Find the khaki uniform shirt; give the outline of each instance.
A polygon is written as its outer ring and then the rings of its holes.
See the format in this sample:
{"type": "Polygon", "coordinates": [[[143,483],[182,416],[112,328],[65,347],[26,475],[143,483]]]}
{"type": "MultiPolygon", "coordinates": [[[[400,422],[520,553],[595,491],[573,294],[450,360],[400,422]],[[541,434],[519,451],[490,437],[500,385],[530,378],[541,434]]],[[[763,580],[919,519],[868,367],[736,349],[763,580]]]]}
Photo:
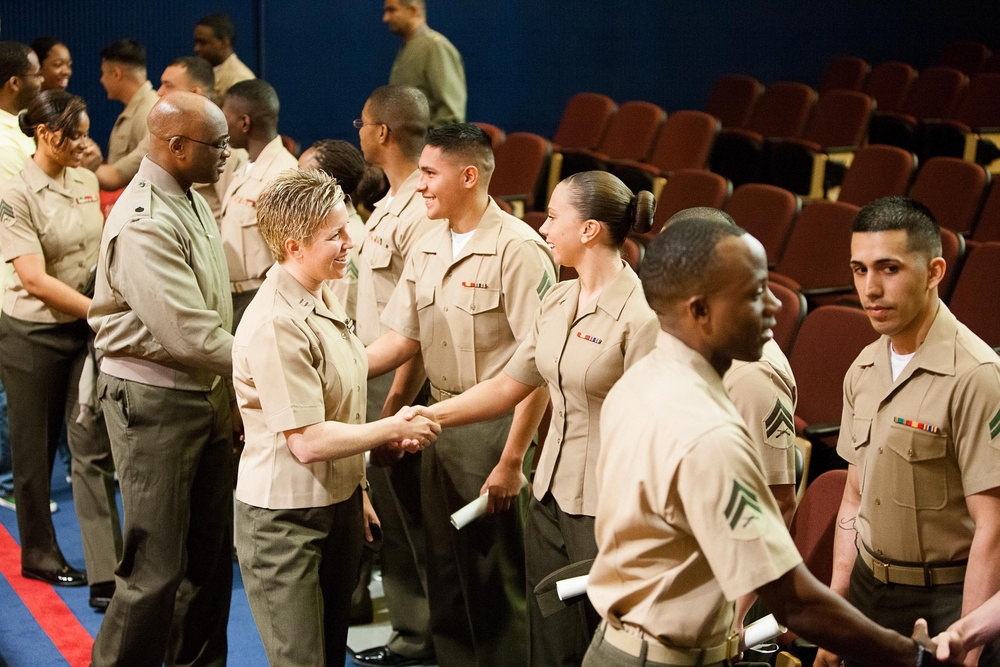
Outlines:
{"type": "Polygon", "coordinates": [[[127,180],[131,180],[136,173],[143,158],[148,150],[148,134],[147,115],[159,98],[148,79],[134,94],[118,118],[112,130],[108,146],[107,163],[113,166],[127,180]]]}
{"type": "Polygon", "coordinates": [[[518,343],[528,337],[542,297],[555,283],[555,271],[550,252],[536,233],[524,222],[503,212],[492,199],[472,237],[457,258],[453,259],[451,230],[447,221],[437,221],[411,253],[401,280],[383,314],[383,323],[402,335],[420,341],[427,376],[433,386],[448,392],[459,393],[500,372],[511,357],[518,343]]]}
{"type": "Polygon", "coordinates": [[[224,254],[208,206],[196,192],[184,192],[170,174],[146,157],[141,164],[137,177],[126,187],[107,220],[102,237],[94,298],[89,313],[88,323],[97,333],[95,346],[103,353],[102,370],[117,377],[162,387],[202,391],[210,389],[221,376],[228,378],[232,370],[232,305],[224,254]]]}
{"type": "Polygon", "coordinates": [[[236,498],[246,504],[269,509],[309,508],[327,506],[348,499],[364,479],[364,456],[360,454],[336,460],[305,464],[298,461],[288,447],[284,431],[329,421],[357,424],[365,423],[367,359],[361,342],[349,330],[346,315],[327,285],[322,288],[322,300],[318,300],[279,265],[275,264],[242,318],[233,346],[233,381],[245,429],[245,447],[240,459],[236,498]]]}
{"type": "Polygon", "coordinates": [[[726,393],[721,379],[705,358],[668,333],[660,332],[655,349],[629,369],[607,395],[601,417],[602,447],[598,463],[598,493],[601,500],[594,524],[599,553],[589,575],[588,594],[596,609],[613,627],[678,648],[706,648],[724,642],[734,623],[734,600],[782,576],[802,561],[760,470],[755,448],[743,421],[726,393]]]}
{"type": "Polygon", "coordinates": [[[221,234],[231,281],[240,285],[231,285],[231,292],[243,291],[258,288],[267,271],[274,262],[274,258],[258,230],[256,216],[256,203],[261,193],[270,182],[285,170],[297,168],[297,160],[282,145],[280,136],[276,136],[262,151],[248,173],[244,170],[234,175],[225,195],[222,207],[221,234]]]}
{"type": "Polygon", "coordinates": [[[534,478],[533,493],[540,501],[549,489],[562,510],[570,514],[594,516],[597,508],[596,465],[600,448],[599,415],[605,396],[624,371],[653,348],[659,328],[657,317],[646,302],[638,276],[626,264],[615,279],[581,312],[577,312],[580,287],[578,279],[560,283],[544,298],[531,330],[504,369],[505,374],[522,383],[534,386],[548,385],[553,408],[549,429],[534,478]]]}
{"type": "Polygon", "coordinates": [[[1000,486],[1000,357],[965,326],[942,303],[926,338],[894,383],[892,379],[889,338],[884,336],[864,349],[850,368],[844,382],[844,407],[837,453],[857,467],[862,501],[855,527],[862,541],[877,555],[891,561],[919,563],[950,562],[967,558],[975,529],[964,498],[1000,486]]]}
{"type": "Polygon", "coordinates": [[[244,149],[230,148],[230,156],[218,181],[214,183],[199,183],[192,186],[206,201],[217,223],[221,228],[222,212],[222,202],[229,185],[237,174],[242,174],[249,159],[248,152],[244,149]]]}
{"type": "Polygon", "coordinates": [[[416,191],[420,174],[419,169],[415,171],[401,184],[394,195],[388,194],[376,204],[373,212],[366,224],[366,230],[359,246],[357,312],[357,331],[362,341],[368,345],[389,329],[380,319],[388,302],[401,278],[406,261],[416,243],[435,223],[427,218],[425,205],[422,198],[416,191]]]}
{"type": "Polygon", "coordinates": [[[352,204],[348,203],[349,218],[348,225],[348,232],[350,237],[355,245],[350,251],[348,257],[348,264],[345,275],[342,279],[328,282],[329,287],[342,305],[349,319],[356,320],[357,314],[358,274],[359,276],[358,261],[359,248],[366,231],[365,224],[352,204]]]}
{"type": "Polygon", "coordinates": [[[392,67],[389,80],[390,85],[410,85],[424,92],[429,104],[431,127],[439,127],[450,124],[465,122],[467,94],[464,66],[461,55],[446,37],[424,25],[400,48],[392,67]]]}
{"type": "Polygon", "coordinates": [[[231,53],[221,64],[213,68],[215,79],[215,93],[217,97],[217,102],[221,106],[225,94],[232,85],[239,82],[256,78],[252,70],[239,60],[235,53],[231,53]]]}
{"type": "Polygon", "coordinates": [[[789,362],[777,343],[772,340],[765,344],[762,358],[756,362],[734,361],[722,380],[732,401],[748,426],[749,432],[760,456],[764,475],[769,486],[795,484],[795,438],[794,413],[797,402],[797,392],[795,380],[789,362]]]}
{"type": "MultiPolygon", "coordinates": [[[[20,173],[0,187],[0,243],[4,261],[9,263],[23,255],[43,255],[47,274],[82,292],[89,281],[90,273],[96,264],[104,220],[100,207],[99,187],[96,176],[87,169],[66,168],[58,180],[53,180],[32,160],[28,160],[20,173]]],[[[18,275],[14,271],[11,288],[4,295],[3,312],[15,318],[33,322],[52,323],[66,323],[76,321],[77,317],[51,307],[38,298],[28,293],[18,275]]]]}
{"type": "Polygon", "coordinates": [[[0,109],[0,185],[5,182],[21,171],[28,159],[34,154],[36,147],[35,141],[23,133],[18,124],[17,116],[0,109]]]}

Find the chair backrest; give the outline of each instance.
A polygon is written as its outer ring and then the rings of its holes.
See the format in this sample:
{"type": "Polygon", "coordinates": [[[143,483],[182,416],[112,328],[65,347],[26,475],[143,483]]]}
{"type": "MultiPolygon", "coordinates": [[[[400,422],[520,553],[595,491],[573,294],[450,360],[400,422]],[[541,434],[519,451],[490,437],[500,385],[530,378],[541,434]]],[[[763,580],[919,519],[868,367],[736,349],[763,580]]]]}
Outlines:
{"type": "Polygon", "coordinates": [[[820,95],[803,136],[806,140],[814,142],[824,148],[858,146],[862,143],[866,134],[873,106],[871,97],[863,93],[851,90],[832,90],[820,95]]]}
{"type": "Polygon", "coordinates": [[[874,99],[880,111],[895,112],[902,109],[912,84],[917,78],[917,70],[907,63],[899,61],[887,61],[875,66],[866,83],[864,91],[874,99]]]}
{"type": "Polygon", "coordinates": [[[843,381],[850,366],[864,347],[878,338],[878,334],[873,330],[865,312],[859,308],[839,305],[819,306],[807,314],[796,336],[789,359],[797,383],[798,401],[796,408],[796,422],[804,425],[828,423],[839,423],[842,411],[843,381]]]}
{"type": "Polygon", "coordinates": [[[804,205],[792,229],[785,249],[775,268],[776,272],[793,279],[806,291],[829,288],[849,289],[853,284],[850,261],[851,224],[860,207],[848,203],[823,200],[814,200],[804,205]]]}
{"type": "Polygon", "coordinates": [[[809,86],[796,82],[777,82],[767,86],[756,107],[747,128],[767,138],[799,137],[804,130],[810,113],[817,99],[817,93],[809,86]]]}
{"type": "Polygon", "coordinates": [[[933,157],[921,166],[910,190],[909,196],[921,202],[929,208],[940,225],[961,233],[967,233],[971,231],[979,213],[985,192],[990,180],[990,173],[982,166],[956,158],[948,157],[933,157]]]}
{"type": "Polygon", "coordinates": [[[822,77],[818,90],[820,94],[833,90],[849,90],[860,91],[871,71],[871,65],[862,58],[849,56],[838,56],[830,61],[822,77]]]}
{"type": "Polygon", "coordinates": [[[969,40],[956,40],[946,44],[939,59],[938,64],[956,69],[971,77],[978,74],[993,54],[985,44],[969,40]]]}
{"type": "Polygon", "coordinates": [[[988,196],[973,231],[972,238],[979,242],[1000,242],[1000,180],[993,182],[988,196]]]}
{"type": "Polygon", "coordinates": [[[837,518],[847,479],[847,470],[831,470],[819,476],[807,487],[790,526],[790,532],[804,562],[811,573],[825,585],[829,585],[832,575],[834,540],[837,528],[837,518]]]}
{"type": "Polygon", "coordinates": [[[769,265],[774,266],[782,255],[793,223],[801,208],[801,199],[796,195],[782,188],[768,184],[747,183],[736,188],[726,205],[726,210],[738,224],[749,232],[765,246],[769,265]]]}
{"type": "Polygon", "coordinates": [[[655,144],[649,158],[649,163],[665,172],[672,172],[679,169],[702,169],[706,167],[715,139],[721,128],[721,124],[716,118],[705,112],[692,110],[681,110],[670,115],[661,127],[655,144]]]}
{"type": "Polygon", "coordinates": [[[575,95],[567,102],[553,141],[561,149],[596,149],[603,139],[610,121],[617,109],[615,102],[609,97],[597,93],[583,92],[575,95]]]}
{"type": "Polygon", "coordinates": [[[754,108],[764,90],[764,86],[755,78],[742,75],[726,75],[721,77],[715,82],[705,107],[706,112],[719,119],[723,127],[745,127],[749,121],[754,108]]]}
{"type": "Polygon", "coordinates": [[[793,346],[795,337],[807,313],[807,303],[805,297],[799,292],[789,287],[776,282],[771,282],[768,287],[781,303],[781,307],[775,316],[776,324],[773,328],[774,339],[785,354],[789,354],[793,346]]]}
{"type": "Polygon", "coordinates": [[[981,128],[993,128],[1000,127],[1000,74],[991,73],[977,75],[971,79],[968,86],[964,91],[957,105],[952,118],[974,129],[981,128]]]}
{"type": "Polygon", "coordinates": [[[946,227],[939,227],[942,241],[942,256],[946,263],[946,271],[938,287],[938,292],[941,298],[947,303],[952,293],[956,280],[962,269],[967,252],[967,245],[964,236],[953,231],[946,227]]]}
{"type": "Polygon", "coordinates": [[[495,197],[514,196],[525,196],[526,208],[533,208],[537,190],[547,171],[548,160],[551,154],[551,145],[548,140],[536,134],[524,132],[515,132],[508,135],[506,139],[495,152],[495,169],[489,185],[489,194],[495,197]]]}
{"type": "Polygon", "coordinates": [[[645,160],[650,153],[654,139],[661,125],[667,117],[663,109],[652,103],[641,101],[630,101],[622,104],[610,122],[607,132],[597,151],[612,159],[622,159],[645,160]]]}
{"type": "Polygon", "coordinates": [[[626,238],[621,251],[622,257],[634,271],[638,272],[638,268],[644,254],[644,248],[632,239],[626,238]]]}
{"type": "Polygon", "coordinates": [[[856,154],[843,180],[838,200],[859,206],[863,206],[879,198],[887,196],[901,196],[905,194],[917,165],[917,157],[910,152],[894,146],[876,144],[861,148],[856,154]]]}
{"type": "Polygon", "coordinates": [[[502,129],[495,125],[484,122],[475,122],[474,124],[484,131],[490,137],[493,148],[495,152],[499,146],[506,138],[506,134],[502,129]]]}
{"type": "Polygon", "coordinates": [[[683,169],[675,171],[667,181],[660,195],[654,216],[654,222],[650,231],[644,234],[632,234],[641,242],[647,242],[660,232],[665,221],[678,212],[688,208],[705,206],[715,208],[721,208],[732,191],[732,185],[726,178],[706,170],[683,169]]]}
{"type": "Polygon", "coordinates": [[[903,111],[919,120],[945,118],[950,117],[961,93],[969,80],[960,70],[942,66],[931,66],[922,70],[910,89],[903,111]]]}
{"type": "Polygon", "coordinates": [[[1000,283],[1000,243],[995,242],[983,243],[970,242],[970,247],[959,275],[949,302],[949,307],[957,318],[993,348],[1000,347],[1000,292],[997,288],[1000,283]]]}
{"type": "Polygon", "coordinates": [[[537,211],[528,211],[524,214],[523,221],[526,223],[541,235],[540,230],[541,227],[547,219],[547,212],[537,211]]]}

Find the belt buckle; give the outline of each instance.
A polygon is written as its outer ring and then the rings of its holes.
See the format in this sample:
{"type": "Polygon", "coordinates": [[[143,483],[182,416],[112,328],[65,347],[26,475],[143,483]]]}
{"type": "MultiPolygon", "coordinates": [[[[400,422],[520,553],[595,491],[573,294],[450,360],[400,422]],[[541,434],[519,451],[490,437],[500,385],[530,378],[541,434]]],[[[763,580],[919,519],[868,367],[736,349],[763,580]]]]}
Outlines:
{"type": "Polygon", "coordinates": [[[889,584],[889,571],[890,565],[879,560],[873,557],[872,560],[872,570],[874,578],[882,583],[889,584]]]}
{"type": "Polygon", "coordinates": [[[740,633],[732,632],[727,638],[725,644],[725,659],[730,660],[741,653],[740,646],[742,638],[740,633]]]}

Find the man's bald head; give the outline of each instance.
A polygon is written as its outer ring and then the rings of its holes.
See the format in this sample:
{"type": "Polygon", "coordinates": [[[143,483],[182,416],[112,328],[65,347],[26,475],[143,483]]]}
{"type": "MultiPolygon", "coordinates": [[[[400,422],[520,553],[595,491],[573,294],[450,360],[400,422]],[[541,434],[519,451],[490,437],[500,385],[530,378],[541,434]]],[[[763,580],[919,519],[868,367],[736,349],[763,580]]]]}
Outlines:
{"type": "Polygon", "coordinates": [[[150,135],[149,157],[160,166],[172,174],[185,188],[194,182],[213,182],[218,180],[219,171],[228,157],[228,136],[226,119],[217,105],[201,95],[184,91],[173,91],[159,99],[146,117],[150,135]],[[225,143],[226,149],[220,148],[225,143]]]}

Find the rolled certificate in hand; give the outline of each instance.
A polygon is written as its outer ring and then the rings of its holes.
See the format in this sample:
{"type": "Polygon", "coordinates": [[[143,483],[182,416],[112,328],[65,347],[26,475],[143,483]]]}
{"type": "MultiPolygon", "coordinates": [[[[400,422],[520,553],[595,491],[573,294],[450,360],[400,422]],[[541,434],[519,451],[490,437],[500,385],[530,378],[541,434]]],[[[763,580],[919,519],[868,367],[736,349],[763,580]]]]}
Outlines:
{"type": "MultiPolygon", "coordinates": [[[[488,498],[488,493],[482,495],[457,511],[451,515],[450,519],[453,526],[457,529],[461,529],[486,513],[488,498]]],[[[528,482],[525,476],[521,474],[521,488],[525,487],[528,482]]]]}
{"type": "Polygon", "coordinates": [[[752,648],[759,645],[770,642],[783,633],[787,632],[787,628],[779,624],[773,614],[771,614],[758,620],[744,628],[744,645],[748,648],[752,648]]]}
{"type": "Polygon", "coordinates": [[[583,575],[561,580],[556,582],[556,590],[559,599],[563,601],[586,594],[588,575],[583,575]]]}

